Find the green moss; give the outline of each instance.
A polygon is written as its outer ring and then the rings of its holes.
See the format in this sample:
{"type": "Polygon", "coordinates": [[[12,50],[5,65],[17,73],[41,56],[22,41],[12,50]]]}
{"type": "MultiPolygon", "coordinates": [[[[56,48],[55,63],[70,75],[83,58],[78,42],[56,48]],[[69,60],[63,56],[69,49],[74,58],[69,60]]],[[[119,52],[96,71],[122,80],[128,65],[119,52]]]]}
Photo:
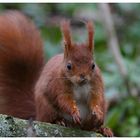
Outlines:
{"type": "Polygon", "coordinates": [[[82,131],[78,129],[70,128],[61,126],[54,124],[39,122],[35,121],[31,124],[30,125],[29,121],[16,118],[14,118],[10,116],[4,115],[0,115],[0,136],[3,137],[25,137],[29,136],[44,137],[97,137],[102,135],[93,132],[83,131],[82,131]]]}

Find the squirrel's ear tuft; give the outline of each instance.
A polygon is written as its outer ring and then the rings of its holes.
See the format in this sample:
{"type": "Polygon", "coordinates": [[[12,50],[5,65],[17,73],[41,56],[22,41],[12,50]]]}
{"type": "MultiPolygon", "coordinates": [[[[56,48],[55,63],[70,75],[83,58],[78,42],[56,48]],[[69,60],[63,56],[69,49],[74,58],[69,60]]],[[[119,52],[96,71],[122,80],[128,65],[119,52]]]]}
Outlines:
{"type": "Polygon", "coordinates": [[[66,20],[62,21],[61,25],[61,29],[63,36],[64,45],[66,50],[67,50],[71,49],[72,45],[71,35],[70,28],[70,21],[69,20],[66,20]]]}
{"type": "Polygon", "coordinates": [[[93,22],[92,21],[88,21],[86,25],[87,26],[88,36],[88,42],[87,43],[90,50],[91,51],[93,51],[94,44],[93,40],[94,36],[94,31],[93,22]]]}

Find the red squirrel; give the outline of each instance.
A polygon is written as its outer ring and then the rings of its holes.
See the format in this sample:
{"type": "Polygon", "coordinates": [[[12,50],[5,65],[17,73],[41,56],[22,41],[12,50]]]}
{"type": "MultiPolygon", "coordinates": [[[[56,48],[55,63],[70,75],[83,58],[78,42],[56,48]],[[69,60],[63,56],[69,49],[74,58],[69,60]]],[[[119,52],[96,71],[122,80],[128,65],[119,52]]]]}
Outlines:
{"type": "Polygon", "coordinates": [[[86,43],[78,44],[73,42],[71,37],[70,26],[69,21],[63,21],[61,27],[63,35],[64,45],[64,54],[60,54],[55,56],[49,60],[43,69],[35,87],[36,116],[37,121],[41,121],[55,123],[71,126],[78,127],[85,130],[94,130],[100,132],[107,136],[113,136],[112,132],[107,128],[102,127],[105,117],[106,109],[105,107],[104,88],[103,82],[99,67],[97,65],[93,57],[94,45],[93,39],[94,33],[93,26],[91,21],[87,22],[88,38],[86,43]]]}
{"type": "Polygon", "coordinates": [[[17,11],[9,11],[0,15],[0,113],[10,115],[24,119],[34,118],[36,120],[44,122],[54,123],[74,127],[78,127],[85,130],[94,130],[102,133],[106,136],[111,136],[113,135],[109,129],[102,127],[105,116],[105,110],[104,87],[100,71],[92,56],[92,52],[94,51],[93,36],[94,36],[93,27],[91,22],[87,22],[88,36],[88,42],[81,44],[76,44],[72,42],[69,22],[63,22],[62,26],[62,30],[64,41],[64,53],[56,56],[49,60],[45,66],[44,65],[43,43],[39,32],[33,23],[24,15],[17,11]]]}

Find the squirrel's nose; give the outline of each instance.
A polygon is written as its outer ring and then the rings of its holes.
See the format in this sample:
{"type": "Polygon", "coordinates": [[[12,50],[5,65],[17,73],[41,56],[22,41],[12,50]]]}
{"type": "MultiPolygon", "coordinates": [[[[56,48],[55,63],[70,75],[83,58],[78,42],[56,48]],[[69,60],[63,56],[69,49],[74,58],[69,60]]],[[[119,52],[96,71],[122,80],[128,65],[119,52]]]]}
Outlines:
{"type": "Polygon", "coordinates": [[[84,74],[80,74],[80,81],[83,82],[86,80],[85,75],[84,74]]]}

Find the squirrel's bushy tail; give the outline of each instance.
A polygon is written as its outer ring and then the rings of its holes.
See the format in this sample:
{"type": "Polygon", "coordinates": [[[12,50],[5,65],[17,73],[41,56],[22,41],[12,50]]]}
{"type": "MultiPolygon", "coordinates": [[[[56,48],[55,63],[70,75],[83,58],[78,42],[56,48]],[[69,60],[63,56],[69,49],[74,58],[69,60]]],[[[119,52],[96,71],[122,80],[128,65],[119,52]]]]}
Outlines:
{"type": "Polygon", "coordinates": [[[38,78],[44,62],[43,49],[42,41],[39,32],[31,21],[18,11],[8,11],[0,15],[0,113],[2,114],[6,114],[22,118],[27,119],[30,117],[34,117],[35,113],[35,107],[33,99],[34,97],[33,93],[35,82],[36,82],[38,78]]]}

